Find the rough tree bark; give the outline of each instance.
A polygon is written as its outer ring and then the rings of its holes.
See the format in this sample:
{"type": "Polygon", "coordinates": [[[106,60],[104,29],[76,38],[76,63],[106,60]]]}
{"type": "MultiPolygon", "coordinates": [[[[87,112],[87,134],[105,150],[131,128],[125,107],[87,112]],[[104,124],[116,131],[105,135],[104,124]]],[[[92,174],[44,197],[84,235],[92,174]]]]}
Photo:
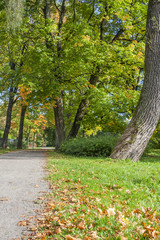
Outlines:
{"type": "Polygon", "coordinates": [[[149,1],[147,17],[146,36],[145,63],[145,75],[144,82],[139,102],[134,115],[131,121],[120,138],[116,145],[112,154],[111,153],[111,158],[127,159],[128,157],[134,161],[138,161],[142,155],[157,125],[159,119],[160,113],[160,26],[160,0],[151,0],[149,1]]]}
{"type": "Polygon", "coordinates": [[[19,128],[19,133],[18,138],[17,149],[22,149],[22,147],[23,143],[22,145],[23,139],[23,131],[24,123],[25,115],[27,108],[27,106],[22,106],[21,111],[20,123],[19,128]]]}
{"type": "Polygon", "coordinates": [[[17,88],[10,87],[12,88],[10,88],[9,97],[9,102],[7,110],[6,124],[5,126],[2,142],[2,148],[5,148],[3,149],[7,148],[8,137],[11,125],[11,121],[12,113],[13,106],[15,102],[14,95],[16,94],[17,90],[17,88]]]}

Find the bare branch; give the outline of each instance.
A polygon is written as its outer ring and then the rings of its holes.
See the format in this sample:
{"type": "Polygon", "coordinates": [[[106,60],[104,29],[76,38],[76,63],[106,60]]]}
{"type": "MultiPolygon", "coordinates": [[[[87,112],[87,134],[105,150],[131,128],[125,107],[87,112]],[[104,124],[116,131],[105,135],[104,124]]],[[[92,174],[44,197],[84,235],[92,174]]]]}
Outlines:
{"type": "Polygon", "coordinates": [[[119,37],[123,34],[126,29],[124,28],[123,28],[119,29],[119,30],[110,43],[111,44],[115,42],[115,41],[119,39],[119,37]]]}
{"type": "Polygon", "coordinates": [[[56,0],[53,0],[55,6],[58,11],[61,12],[57,5],[56,0]]]}

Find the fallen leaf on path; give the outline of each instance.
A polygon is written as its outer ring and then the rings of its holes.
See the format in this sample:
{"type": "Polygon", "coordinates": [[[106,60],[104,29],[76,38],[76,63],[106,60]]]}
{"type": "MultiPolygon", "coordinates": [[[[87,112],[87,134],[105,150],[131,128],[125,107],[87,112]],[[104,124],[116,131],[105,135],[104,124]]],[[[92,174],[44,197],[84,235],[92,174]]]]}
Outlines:
{"type": "Polygon", "coordinates": [[[8,201],[8,199],[4,197],[0,197],[0,201],[8,201]]]}
{"type": "Polygon", "coordinates": [[[35,189],[36,188],[40,187],[38,185],[34,185],[35,189]]]}
{"type": "Polygon", "coordinates": [[[28,220],[24,220],[26,221],[20,221],[18,222],[18,226],[26,226],[30,224],[30,221],[28,220]]]}

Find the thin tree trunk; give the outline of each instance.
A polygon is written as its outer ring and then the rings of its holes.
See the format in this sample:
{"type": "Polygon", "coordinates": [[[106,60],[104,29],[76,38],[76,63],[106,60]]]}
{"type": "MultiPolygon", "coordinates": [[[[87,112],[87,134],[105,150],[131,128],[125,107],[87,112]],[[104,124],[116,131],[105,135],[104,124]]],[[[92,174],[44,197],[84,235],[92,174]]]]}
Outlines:
{"type": "Polygon", "coordinates": [[[160,27],[160,2],[157,0],[150,0],[148,7],[147,19],[146,36],[146,41],[145,64],[145,75],[144,82],[139,102],[134,115],[130,123],[122,135],[115,148],[112,154],[111,153],[111,158],[127,159],[128,157],[134,161],[138,161],[142,155],[157,125],[159,119],[160,113],[160,27]]]}
{"type": "Polygon", "coordinates": [[[28,106],[22,106],[21,111],[21,115],[19,129],[18,141],[17,145],[17,149],[22,149],[23,141],[23,131],[24,123],[25,115],[27,107],[28,106]]]}
{"type": "Polygon", "coordinates": [[[77,135],[80,127],[81,126],[81,122],[87,111],[87,109],[89,105],[89,99],[87,98],[84,99],[83,98],[79,105],[74,121],[71,129],[69,133],[68,138],[76,138],[77,135]]]}
{"type": "Polygon", "coordinates": [[[2,144],[2,148],[5,148],[3,149],[7,148],[8,137],[11,125],[12,109],[13,109],[14,101],[14,91],[12,87],[10,90],[9,98],[9,102],[8,106],[7,111],[6,123],[3,136],[2,144]]]}
{"type": "Polygon", "coordinates": [[[35,146],[35,141],[36,133],[34,133],[33,136],[32,144],[32,148],[36,147],[35,146]]]}
{"type": "Polygon", "coordinates": [[[65,129],[64,116],[63,101],[63,97],[61,93],[61,96],[56,101],[56,107],[54,109],[55,120],[56,132],[56,150],[60,147],[61,143],[65,140],[65,129]]]}
{"type": "MultiPolygon", "coordinates": [[[[61,91],[60,93],[57,100],[56,101],[56,108],[54,108],[55,121],[56,135],[56,149],[58,149],[63,141],[65,140],[65,129],[64,114],[63,99],[63,95],[61,91]]],[[[61,6],[60,10],[59,8],[59,14],[58,31],[58,35],[61,39],[62,35],[62,28],[66,10],[65,6],[66,2],[66,0],[63,0],[61,6]]],[[[50,2],[51,1],[47,0],[46,1],[44,9],[45,23],[47,26],[47,20],[50,19],[50,2]]],[[[62,44],[62,40],[60,39],[57,43],[57,54],[58,58],[61,58],[62,44]]],[[[54,46],[53,45],[52,42],[48,42],[46,39],[46,47],[50,49],[54,46]]],[[[56,76],[59,83],[61,83],[62,78],[61,73],[56,76]]],[[[52,36],[51,32],[50,35],[52,36]]]]}
{"type": "Polygon", "coordinates": [[[30,135],[31,127],[29,125],[28,129],[29,131],[27,133],[27,146],[29,149],[29,145],[30,135]]]}

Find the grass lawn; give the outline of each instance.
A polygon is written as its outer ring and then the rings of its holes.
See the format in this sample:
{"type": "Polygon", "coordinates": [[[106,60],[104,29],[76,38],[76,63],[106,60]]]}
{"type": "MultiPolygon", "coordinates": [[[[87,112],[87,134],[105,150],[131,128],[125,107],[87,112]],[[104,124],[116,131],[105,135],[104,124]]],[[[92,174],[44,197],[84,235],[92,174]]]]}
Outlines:
{"type": "Polygon", "coordinates": [[[0,154],[8,153],[9,152],[14,150],[16,149],[1,149],[0,147],[0,154]]]}
{"type": "Polygon", "coordinates": [[[149,156],[141,158],[141,162],[121,161],[103,158],[89,158],[68,156],[54,152],[49,152],[49,167],[50,173],[49,178],[51,185],[53,191],[47,205],[44,221],[39,220],[39,232],[36,239],[50,239],[59,239],[74,240],[81,239],[85,240],[100,239],[120,239],[124,240],[129,239],[160,239],[160,150],[154,150],[149,156]]]}

